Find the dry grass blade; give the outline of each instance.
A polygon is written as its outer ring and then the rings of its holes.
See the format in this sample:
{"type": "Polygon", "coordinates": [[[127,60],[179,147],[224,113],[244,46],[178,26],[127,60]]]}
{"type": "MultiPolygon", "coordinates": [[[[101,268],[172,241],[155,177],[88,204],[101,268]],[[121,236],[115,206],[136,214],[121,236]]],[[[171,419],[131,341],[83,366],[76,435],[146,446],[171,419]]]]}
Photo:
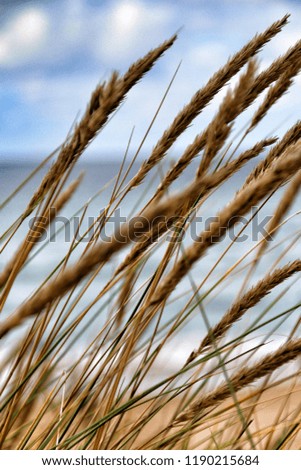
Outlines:
{"type": "Polygon", "coordinates": [[[71,198],[82,180],[82,175],[70,184],[66,190],[61,193],[53,204],[51,208],[47,209],[44,215],[39,216],[35,218],[33,226],[30,229],[24,241],[4,269],[0,274],[0,288],[2,288],[7,282],[14,270],[16,271],[16,276],[24,264],[28,256],[36,243],[40,240],[48,226],[50,225],[57,214],[71,198]]]}
{"type": "Polygon", "coordinates": [[[241,189],[244,189],[247,185],[251,183],[255,180],[267,170],[274,162],[285,150],[285,149],[294,144],[301,138],[301,121],[298,121],[292,128],[287,131],[283,137],[268,153],[264,160],[260,161],[258,164],[247,177],[245,182],[241,189]]]}
{"type": "Polygon", "coordinates": [[[280,184],[286,181],[294,172],[300,168],[301,162],[301,157],[300,146],[296,146],[289,149],[263,176],[255,181],[238,194],[234,200],[219,213],[217,221],[211,223],[208,230],[199,236],[199,240],[194,243],[186,252],[184,256],[177,262],[171,271],[162,282],[158,291],[151,302],[151,304],[158,304],[168,297],[180,281],[187,273],[193,265],[211,245],[219,239],[235,222],[239,216],[243,215],[253,206],[280,184]]]}
{"type": "Polygon", "coordinates": [[[183,211],[159,226],[152,227],[152,231],[146,235],[143,241],[138,241],[124,260],[119,266],[115,272],[116,276],[139,259],[145,252],[151,244],[156,242],[169,228],[174,227],[178,216],[183,218],[187,216],[187,211],[191,211],[191,208],[196,201],[204,197],[213,189],[229,178],[236,172],[246,163],[257,156],[267,147],[275,143],[276,139],[274,138],[270,138],[257,143],[254,147],[243,152],[239,157],[218,170],[212,175],[200,178],[199,189],[198,195],[192,194],[192,196],[187,200],[183,211]]]}
{"type": "MultiPolygon", "coordinates": [[[[41,289],[38,295],[29,300],[20,308],[18,312],[7,320],[6,325],[0,323],[0,336],[19,324],[23,318],[39,313],[48,303],[61,296],[74,286],[98,265],[109,260],[113,254],[119,251],[132,241],[138,241],[143,237],[148,234],[150,226],[157,230],[159,220],[165,220],[163,227],[168,226],[175,223],[175,213],[179,217],[187,213],[187,209],[202,195],[214,187],[235,171],[246,161],[253,156],[253,152],[249,151],[241,155],[240,161],[231,162],[214,175],[210,176],[206,179],[201,180],[202,184],[197,180],[184,191],[159,204],[153,203],[136,219],[135,217],[127,224],[122,225],[118,233],[115,233],[111,241],[106,243],[101,243],[92,248],[76,265],[67,269],[54,280],[49,282],[46,286],[41,289]]],[[[260,143],[255,147],[259,150],[273,142],[273,139],[269,139],[260,143]]],[[[148,243],[148,236],[145,241],[148,243]]]]}
{"type": "Polygon", "coordinates": [[[195,199],[199,192],[199,181],[195,183],[183,192],[159,204],[150,205],[138,218],[138,225],[135,217],[128,222],[121,226],[119,231],[114,234],[111,241],[99,243],[90,249],[81,259],[77,264],[71,267],[67,268],[53,280],[48,282],[46,286],[42,288],[37,295],[30,299],[13,315],[5,322],[0,325],[0,337],[7,333],[10,329],[18,325],[24,318],[38,313],[45,308],[48,303],[61,296],[78,283],[94,269],[100,264],[109,260],[113,254],[119,251],[125,247],[131,242],[139,239],[143,233],[148,232],[150,225],[160,217],[164,217],[168,220],[174,220],[174,213],[177,212],[181,213],[183,209],[187,204],[187,199],[195,199]]]}
{"type": "Polygon", "coordinates": [[[255,381],[267,375],[297,358],[301,353],[301,339],[290,341],[286,343],[275,352],[265,356],[265,357],[253,365],[248,367],[244,367],[230,377],[229,383],[224,383],[211,393],[209,393],[199,400],[183,413],[179,415],[173,424],[175,426],[183,422],[198,419],[206,409],[210,407],[215,406],[227,398],[231,396],[231,388],[237,392],[255,381]]]}
{"type": "Polygon", "coordinates": [[[81,174],[78,178],[71,183],[66,190],[59,194],[51,206],[45,209],[41,216],[35,217],[33,224],[28,233],[25,239],[6,266],[0,275],[0,288],[3,288],[0,298],[0,313],[4,306],[15,280],[26,262],[31,251],[45,233],[57,215],[71,198],[82,180],[83,175],[81,174]]]}
{"type": "Polygon", "coordinates": [[[126,95],[129,91],[150,69],[162,54],[174,43],[176,36],[173,36],[171,39],[165,42],[132,65],[122,78],[115,71],[109,81],[98,86],[92,94],[86,112],[80,122],[76,126],[72,135],[63,146],[58,156],[56,161],[44,178],[39,188],[32,198],[25,212],[24,217],[28,216],[44,196],[52,185],[62,176],[72,163],[76,162],[87,146],[97,134],[107,121],[109,117],[124,99],[126,95]]]}
{"type": "Polygon", "coordinates": [[[136,273],[135,269],[130,270],[126,273],[125,277],[118,299],[118,307],[116,319],[116,324],[117,328],[120,326],[126,312],[126,305],[130,297],[135,281],[136,277],[136,273]]]}
{"type": "Polygon", "coordinates": [[[183,154],[174,166],[167,173],[158,187],[154,195],[154,199],[162,196],[172,183],[180,176],[190,163],[201,151],[205,146],[207,138],[207,132],[205,131],[196,136],[194,140],[185,150],[183,154]]]}
{"type": "Polygon", "coordinates": [[[150,156],[142,165],[138,173],[132,180],[130,184],[131,188],[140,184],[148,173],[164,156],[176,140],[186,129],[218,92],[233,76],[237,74],[246,63],[268,42],[277,34],[279,33],[288,20],[289,15],[285,15],[282,19],[274,23],[264,32],[257,35],[237,53],[217,72],[211,77],[207,84],[194,95],[191,100],[176,117],[170,126],[164,133],[157,143],[150,156]]]}
{"type": "Polygon", "coordinates": [[[197,177],[202,176],[208,169],[213,159],[222,147],[230,134],[232,128],[232,124],[236,117],[244,111],[244,106],[250,87],[254,81],[257,65],[255,60],[250,60],[247,69],[241,76],[238,83],[233,91],[229,90],[223,101],[215,118],[213,119],[208,127],[206,147],[197,172],[197,177]]]}
{"type": "Polygon", "coordinates": [[[301,261],[297,260],[284,266],[267,275],[231,306],[219,322],[209,331],[202,341],[198,350],[193,352],[187,361],[187,364],[191,362],[202,353],[203,350],[214,342],[220,340],[234,323],[238,321],[244,314],[248,310],[258,303],[259,303],[261,299],[270,293],[273,288],[274,288],[297,272],[300,272],[301,268],[301,261]]]}
{"type": "MultiPolygon", "coordinates": [[[[299,70],[300,66],[301,52],[301,40],[300,40],[282,56],[278,58],[265,70],[258,75],[254,81],[254,83],[249,92],[246,98],[246,103],[243,105],[247,106],[253,102],[255,98],[274,82],[275,82],[284,74],[293,67],[296,67],[295,74],[299,70]]],[[[273,90],[275,91],[277,88],[273,90]]]]}
{"type": "Polygon", "coordinates": [[[280,201],[277,208],[272,217],[267,228],[267,233],[265,237],[259,247],[257,255],[258,260],[264,251],[269,240],[271,240],[275,235],[282,221],[287,213],[294,202],[297,195],[300,189],[301,181],[301,171],[300,169],[294,178],[293,178],[280,201]]]}
{"type": "Polygon", "coordinates": [[[299,71],[301,64],[301,59],[297,63],[293,62],[291,65],[269,90],[265,99],[256,112],[252,119],[252,121],[248,131],[249,132],[261,121],[271,107],[284,95],[292,84],[293,83],[293,79],[299,71]]]}
{"type": "Polygon", "coordinates": [[[227,94],[214,120],[209,125],[206,130],[196,136],[193,142],[186,148],[184,153],[176,163],[167,173],[155,193],[154,198],[162,195],[176,179],[180,176],[190,163],[201,151],[205,146],[207,151],[202,160],[197,176],[202,176],[203,172],[202,168],[207,168],[216,153],[224,141],[231,129],[229,125],[242,111],[241,104],[249,85],[252,83],[256,67],[256,62],[250,59],[247,70],[241,77],[238,84],[234,91],[227,94]],[[221,130],[219,137],[219,143],[215,142],[213,151],[210,140],[215,139],[218,132],[218,126],[221,130]]]}

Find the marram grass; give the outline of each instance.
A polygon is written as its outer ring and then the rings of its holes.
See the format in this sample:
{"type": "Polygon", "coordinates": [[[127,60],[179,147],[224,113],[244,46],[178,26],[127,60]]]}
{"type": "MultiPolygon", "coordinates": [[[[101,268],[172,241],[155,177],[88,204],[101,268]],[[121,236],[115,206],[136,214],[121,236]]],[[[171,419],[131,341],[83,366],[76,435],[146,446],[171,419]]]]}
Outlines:
{"type": "MultiPolygon", "coordinates": [[[[39,287],[14,311],[8,311],[7,306],[16,281],[24,271],[30,272],[34,258],[41,259],[48,243],[40,244],[41,238],[83,181],[81,177],[69,183],[69,177],[82,154],[111,118],[130,91],[173,45],[176,35],[132,64],[124,75],[115,72],[93,91],[85,112],[56,153],[54,161],[16,221],[1,236],[1,252],[7,255],[0,274],[0,325],[2,373],[0,385],[0,440],[2,449],[294,449],[301,447],[300,334],[300,300],[290,297],[290,289],[296,285],[301,268],[300,256],[296,254],[301,231],[289,231],[290,211],[297,204],[301,177],[301,127],[299,121],[281,137],[263,136],[249,148],[243,145],[264,118],[268,122],[270,110],[290,88],[301,67],[300,41],[260,73],[257,57],[261,50],[288,23],[286,16],[252,39],[223,65],[177,114],[134,174],[130,172],[133,165],[125,156],[104,209],[80,237],[75,234],[63,259],[46,279],[39,279],[39,287]],[[277,202],[264,237],[246,245],[244,255],[239,248],[235,263],[229,263],[227,253],[239,246],[239,234],[225,244],[225,238],[243,217],[246,222],[240,233],[252,227],[252,207],[260,213],[270,199],[277,202]],[[213,118],[168,168],[163,165],[174,144],[223,88],[227,91],[213,118]],[[213,220],[191,240],[187,237],[195,216],[204,210],[230,182],[237,185],[232,199],[223,200],[213,220]],[[148,201],[114,231],[109,240],[101,238],[112,213],[132,195],[139,200],[142,193],[148,201]],[[214,302],[239,277],[241,290],[232,291],[232,304],[216,308],[214,302]],[[253,114],[237,144],[234,130],[241,116],[253,104],[253,114]],[[39,217],[16,249],[11,247],[32,213],[39,217]],[[198,340],[186,351],[181,346],[189,332],[189,324],[198,340]],[[176,191],[174,187],[187,170],[186,184],[176,191]],[[162,182],[149,185],[150,176],[159,173],[162,182]],[[202,319],[204,327],[197,329],[197,317],[202,319]],[[287,320],[290,326],[284,335],[282,327],[287,320]],[[85,294],[94,287],[92,299],[85,294]],[[234,88],[228,84],[236,76],[234,88]],[[242,171],[244,183],[238,183],[242,171]],[[82,243],[88,233],[89,243],[82,243]],[[274,339],[281,334],[281,344],[274,339]],[[262,275],[255,272],[260,265],[262,275]]],[[[21,194],[23,188],[35,174],[35,170],[0,205],[1,211],[21,194]]],[[[80,209],[80,227],[84,225],[88,207],[96,196],[80,209]]],[[[58,240],[49,247],[56,250],[58,240]]]]}

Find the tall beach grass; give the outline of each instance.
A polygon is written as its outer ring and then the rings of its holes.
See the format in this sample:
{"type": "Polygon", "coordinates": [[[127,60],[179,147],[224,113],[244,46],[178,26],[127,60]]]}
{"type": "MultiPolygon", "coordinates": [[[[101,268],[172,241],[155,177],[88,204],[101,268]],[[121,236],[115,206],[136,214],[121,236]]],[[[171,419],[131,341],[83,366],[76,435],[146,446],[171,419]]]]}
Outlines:
{"type": "Polygon", "coordinates": [[[148,156],[141,161],[140,154],[144,142],[132,153],[130,142],[118,172],[108,184],[106,206],[87,224],[87,211],[96,194],[74,214],[79,223],[60,262],[46,277],[41,276],[36,289],[12,312],[8,305],[19,277],[32,271],[47,249],[56,252],[59,242],[48,239],[50,228],[83,182],[84,175],[75,176],[78,160],[90,144],[110,121],[133,87],[163,59],[178,38],[174,36],[133,63],[124,75],[115,72],[94,90],[82,118],[74,125],[65,142],[1,202],[1,212],[19,198],[20,216],[9,225],[1,227],[0,244],[1,257],[6,255],[0,274],[0,336],[1,340],[0,439],[2,449],[293,449],[301,447],[300,320],[301,299],[291,295],[292,288],[300,282],[300,230],[291,231],[289,221],[299,216],[295,210],[301,179],[301,122],[296,122],[280,139],[275,133],[276,123],[270,122],[271,134],[246,145],[263,120],[269,120],[270,109],[288,92],[301,67],[301,41],[260,72],[258,57],[262,48],[286,27],[286,16],[261,33],[257,34],[203,85],[171,120],[148,156]],[[224,96],[212,119],[177,158],[166,166],[175,143],[219,92],[224,96]],[[263,213],[270,200],[275,205],[268,224],[257,240],[253,239],[253,218],[263,213]],[[137,202],[132,214],[110,231],[106,229],[115,213],[131,201],[137,202]],[[22,196],[23,187],[44,170],[41,182],[27,202],[22,196]],[[196,234],[192,229],[198,217],[214,206],[218,197],[218,208],[196,234]],[[238,133],[241,116],[251,108],[253,114],[246,127],[238,133]],[[232,303],[216,302],[227,288],[232,303]],[[237,185],[230,200],[222,196],[233,184],[237,185]],[[189,335],[197,341],[184,342],[189,335]],[[242,236],[247,233],[247,241],[242,242],[242,236]]]}

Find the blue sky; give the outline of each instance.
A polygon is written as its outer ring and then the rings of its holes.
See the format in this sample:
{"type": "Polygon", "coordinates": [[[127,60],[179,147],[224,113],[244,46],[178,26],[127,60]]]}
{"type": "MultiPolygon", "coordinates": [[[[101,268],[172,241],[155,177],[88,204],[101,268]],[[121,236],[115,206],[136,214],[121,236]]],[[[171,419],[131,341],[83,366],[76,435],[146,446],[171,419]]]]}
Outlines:
{"type": "MultiPolygon", "coordinates": [[[[0,130],[0,159],[5,160],[13,158],[40,158],[48,154],[63,141],[72,124],[84,109],[90,94],[97,83],[105,79],[113,69],[123,71],[137,58],[181,28],[177,43],[156,65],[149,75],[130,93],[127,100],[113,120],[95,141],[88,153],[88,158],[119,158],[126,147],[129,136],[134,126],[133,149],[138,145],[179,62],[181,66],[164,106],[145,144],[145,151],[151,148],[164,129],[169,125],[175,114],[206,81],[215,70],[225,62],[227,58],[255,34],[286,13],[291,13],[290,24],[272,41],[261,55],[261,67],[266,66],[300,38],[301,16],[300,0],[193,0],[177,1],[159,0],[54,0],[26,1],[0,0],[0,71],[1,75],[0,98],[1,123],[0,130]]],[[[286,95],[273,110],[269,118],[260,125],[254,137],[261,138],[276,131],[280,135],[299,118],[298,113],[301,105],[300,78],[297,79],[291,93],[286,95]]],[[[214,111],[221,98],[221,93],[185,134],[173,150],[180,151],[206,123],[214,111]]],[[[251,110],[245,116],[246,121],[251,116],[251,110]]]]}

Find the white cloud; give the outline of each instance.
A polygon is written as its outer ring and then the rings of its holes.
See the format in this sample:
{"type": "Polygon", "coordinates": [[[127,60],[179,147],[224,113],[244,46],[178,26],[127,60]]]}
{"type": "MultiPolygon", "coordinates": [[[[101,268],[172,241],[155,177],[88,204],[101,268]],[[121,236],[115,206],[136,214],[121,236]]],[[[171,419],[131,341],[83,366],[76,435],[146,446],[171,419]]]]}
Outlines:
{"type": "Polygon", "coordinates": [[[138,54],[152,43],[153,44],[155,38],[162,34],[162,39],[168,37],[169,26],[173,18],[173,8],[166,5],[153,5],[149,3],[136,0],[124,0],[112,2],[106,12],[103,26],[100,30],[99,40],[96,44],[95,51],[96,56],[104,60],[110,64],[122,64],[126,62],[135,55],[138,54]]]}
{"type": "Polygon", "coordinates": [[[152,4],[145,0],[113,0],[109,2],[101,2],[96,8],[84,0],[64,0],[60,5],[48,3],[43,9],[35,6],[24,8],[13,15],[6,23],[0,32],[0,66],[12,69],[13,67],[34,64],[39,67],[61,65],[77,60],[79,65],[84,61],[88,61],[91,66],[96,64],[103,65],[106,70],[114,68],[121,68],[164,39],[179,26],[174,20],[175,7],[166,3],[158,4],[152,4]]]}
{"type": "Polygon", "coordinates": [[[119,30],[121,35],[126,34],[130,34],[136,28],[139,21],[139,17],[141,14],[141,6],[135,1],[128,1],[122,3],[115,8],[112,15],[112,21],[115,27],[119,30]]]}
{"type": "Polygon", "coordinates": [[[8,67],[12,67],[17,65],[21,65],[27,62],[45,47],[45,41],[47,36],[48,24],[48,20],[46,14],[41,10],[34,7],[30,7],[20,12],[10,20],[0,35],[0,65],[8,67]]]}
{"type": "Polygon", "coordinates": [[[203,43],[195,47],[194,46],[189,50],[187,59],[190,61],[192,66],[198,69],[201,67],[203,68],[210,69],[210,71],[215,71],[222,65],[226,62],[229,54],[229,51],[226,45],[218,42],[210,42],[203,43]]]}

